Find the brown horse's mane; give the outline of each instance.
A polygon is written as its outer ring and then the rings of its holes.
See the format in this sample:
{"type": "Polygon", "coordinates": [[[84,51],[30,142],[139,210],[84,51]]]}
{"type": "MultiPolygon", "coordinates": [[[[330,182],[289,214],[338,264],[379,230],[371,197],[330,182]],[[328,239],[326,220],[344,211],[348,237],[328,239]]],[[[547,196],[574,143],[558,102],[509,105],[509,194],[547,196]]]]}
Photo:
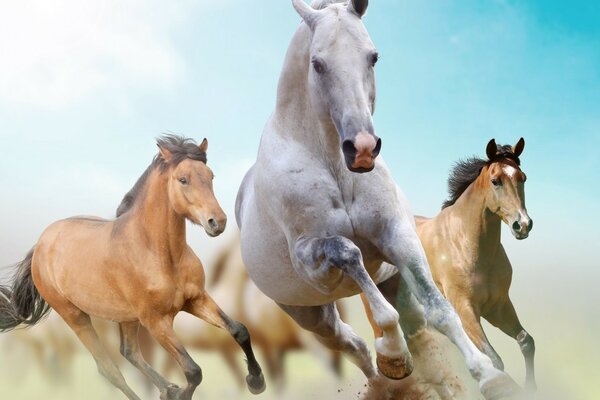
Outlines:
{"type": "Polygon", "coordinates": [[[154,169],[159,168],[162,174],[169,166],[176,166],[186,159],[190,159],[207,163],[206,152],[202,152],[193,139],[187,138],[172,134],[165,134],[157,139],[157,144],[159,148],[169,151],[172,157],[169,162],[165,161],[159,152],[153,159],[150,165],[138,179],[131,190],[124,196],[117,210],[116,215],[117,218],[132,208],[139,194],[144,186],[150,174],[154,169]]]}
{"type": "Polygon", "coordinates": [[[491,159],[486,160],[475,156],[462,160],[457,161],[451,171],[448,180],[448,184],[449,198],[443,202],[442,209],[446,208],[454,204],[470,185],[473,182],[477,179],[483,167],[499,161],[508,159],[514,161],[518,167],[521,164],[519,158],[514,154],[512,146],[508,145],[497,145],[497,154],[491,159]]]}

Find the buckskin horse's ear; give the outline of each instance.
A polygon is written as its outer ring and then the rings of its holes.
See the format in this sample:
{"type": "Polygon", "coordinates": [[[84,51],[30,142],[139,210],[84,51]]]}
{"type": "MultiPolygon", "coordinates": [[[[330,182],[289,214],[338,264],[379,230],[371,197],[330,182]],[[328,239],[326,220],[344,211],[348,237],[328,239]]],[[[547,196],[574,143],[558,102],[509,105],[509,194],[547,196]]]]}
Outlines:
{"type": "Polygon", "coordinates": [[[491,160],[496,156],[497,152],[497,146],[495,140],[496,139],[491,139],[488,143],[486,149],[486,154],[489,160],[491,160]]]}
{"type": "Polygon", "coordinates": [[[292,0],[293,6],[297,12],[301,17],[305,23],[309,26],[311,30],[314,28],[315,21],[319,11],[314,9],[303,0],[292,0]]]}
{"type": "Polygon", "coordinates": [[[165,162],[169,162],[172,158],[172,153],[167,149],[163,147],[161,147],[158,143],[157,145],[159,149],[159,152],[161,156],[165,162]]]}
{"type": "Polygon", "coordinates": [[[208,148],[208,142],[206,138],[205,137],[199,146],[200,151],[206,153],[206,152],[208,148]]]}
{"type": "Polygon", "coordinates": [[[368,5],[368,0],[351,0],[348,5],[348,10],[354,13],[360,17],[362,18],[366,12],[368,5]]]}
{"type": "Polygon", "coordinates": [[[524,147],[525,143],[524,138],[521,137],[517,143],[513,148],[513,152],[516,157],[518,157],[522,154],[524,147]]]}

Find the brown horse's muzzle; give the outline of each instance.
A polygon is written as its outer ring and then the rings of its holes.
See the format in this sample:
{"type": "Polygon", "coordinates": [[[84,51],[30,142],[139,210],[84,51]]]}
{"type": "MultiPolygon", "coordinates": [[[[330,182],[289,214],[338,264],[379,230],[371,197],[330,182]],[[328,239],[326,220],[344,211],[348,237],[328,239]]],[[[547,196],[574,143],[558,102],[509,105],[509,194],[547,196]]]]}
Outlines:
{"type": "Polygon", "coordinates": [[[347,166],[352,172],[362,173],[371,171],[375,165],[375,160],[381,149],[381,139],[369,133],[362,131],[357,134],[356,137],[351,140],[345,140],[343,143],[342,148],[347,166]]]}

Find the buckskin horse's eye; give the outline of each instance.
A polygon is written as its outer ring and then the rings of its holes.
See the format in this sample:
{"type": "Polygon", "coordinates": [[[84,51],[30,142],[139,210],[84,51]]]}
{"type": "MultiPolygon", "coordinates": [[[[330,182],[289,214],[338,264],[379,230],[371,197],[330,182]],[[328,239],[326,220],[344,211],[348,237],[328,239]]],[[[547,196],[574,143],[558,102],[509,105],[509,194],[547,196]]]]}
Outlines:
{"type": "Polygon", "coordinates": [[[312,63],[313,66],[315,70],[318,74],[323,74],[325,71],[325,66],[322,60],[316,59],[318,58],[313,58],[312,63]]]}
{"type": "Polygon", "coordinates": [[[495,178],[491,180],[492,184],[497,187],[501,185],[501,181],[498,179],[495,178]]]}
{"type": "Polygon", "coordinates": [[[188,184],[188,182],[187,178],[183,177],[179,178],[178,180],[181,184],[186,185],[188,184]]]}

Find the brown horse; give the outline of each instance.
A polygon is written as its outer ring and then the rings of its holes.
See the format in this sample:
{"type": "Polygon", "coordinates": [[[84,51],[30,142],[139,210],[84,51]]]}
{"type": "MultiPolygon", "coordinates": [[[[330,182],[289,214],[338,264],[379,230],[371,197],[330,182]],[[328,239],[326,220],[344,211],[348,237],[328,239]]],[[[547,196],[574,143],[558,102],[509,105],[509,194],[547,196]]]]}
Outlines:
{"type": "MultiPolygon", "coordinates": [[[[525,140],[521,138],[514,147],[497,145],[493,139],[488,144],[486,149],[487,159],[471,158],[457,163],[449,178],[450,198],[444,202],[442,210],[435,218],[416,217],[417,232],[425,250],[434,280],[439,289],[455,308],[467,333],[476,346],[491,358],[496,368],[503,369],[503,362],[489,342],[480,323],[481,316],[518,342],[526,363],[526,388],[535,391],[534,362],[535,345],[533,339],[521,325],[509,296],[509,292],[512,276],[512,268],[501,242],[501,222],[503,221],[510,227],[513,234],[519,240],[527,238],[533,226],[533,222],[529,217],[525,206],[524,187],[526,176],[520,167],[520,156],[524,148],[525,140]]],[[[369,316],[376,335],[381,335],[380,330],[369,316]]],[[[390,281],[387,285],[398,291],[398,285],[390,281]]],[[[364,296],[365,309],[369,310],[364,296]]],[[[403,279],[398,276],[391,279],[403,279]]]]}
{"type": "MultiPolygon", "coordinates": [[[[294,323],[290,317],[256,287],[249,277],[241,256],[239,232],[227,246],[219,252],[212,268],[207,268],[207,288],[212,296],[231,317],[243,322],[251,333],[253,340],[253,347],[261,352],[266,364],[267,376],[280,393],[285,388],[285,357],[288,352],[306,350],[311,351],[325,367],[337,376],[341,376],[341,353],[328,350],[310,334],[294,323]]],[[[183,341],[191,348],[202,350],[212,350],[220,352],[238,382],[243,384],[244,378],[236,357],[239,349],[232,345],[230,338],[208,324],[201,329],[192,329],[192,318],[178,318],[175,325],[183,341]]],[[[165,377],[175,365],[173,358],[167,358],[163,371],[165,377]]],[[[345,310],[343,304],[338,301],[337,306],[341,317],[344,318],[345,310]]]]}
{"type": "Polygon", "coordinates": [[[223,232],[227,219],[214,196],[212,186],[213,174],[206,164],[207,139],[198,146],[189,139],[167,135],[158,140],[159,153],[122,202],[117,220],[109,221],[94,217],[75,217],[55,222],[46,229],[24,261],[19,263],[12,288],[2,287],[0,299],[0,331],[10,330],[22,324],[33,325],[42,319],[52,308],[58,312],[93,356],[101,373],[130,399],[140,399],[129,386],[101,343],[90,321],[90,315],[119,322],[121,338],[121,353],[159,388],[162,399],[189,400],[202,379],[201,369],[191,358],[174,333],[172,325],[176,313],[185,311],[228,331],[240,345],[247,356],[249,373],[246,379],[251,392],[258,393],[265,389],[261,368],[255,360],[247,328],[224,314],[204,289],[205,279],[202,263],[186,243],[186,219],[202,226],[208,235],[215,236],[223,232]],[[138,329],[140,324],[175,358],[185,374],[188,386],[180,388],[159,375],[143,358],[138,341],[138,329]]]}

